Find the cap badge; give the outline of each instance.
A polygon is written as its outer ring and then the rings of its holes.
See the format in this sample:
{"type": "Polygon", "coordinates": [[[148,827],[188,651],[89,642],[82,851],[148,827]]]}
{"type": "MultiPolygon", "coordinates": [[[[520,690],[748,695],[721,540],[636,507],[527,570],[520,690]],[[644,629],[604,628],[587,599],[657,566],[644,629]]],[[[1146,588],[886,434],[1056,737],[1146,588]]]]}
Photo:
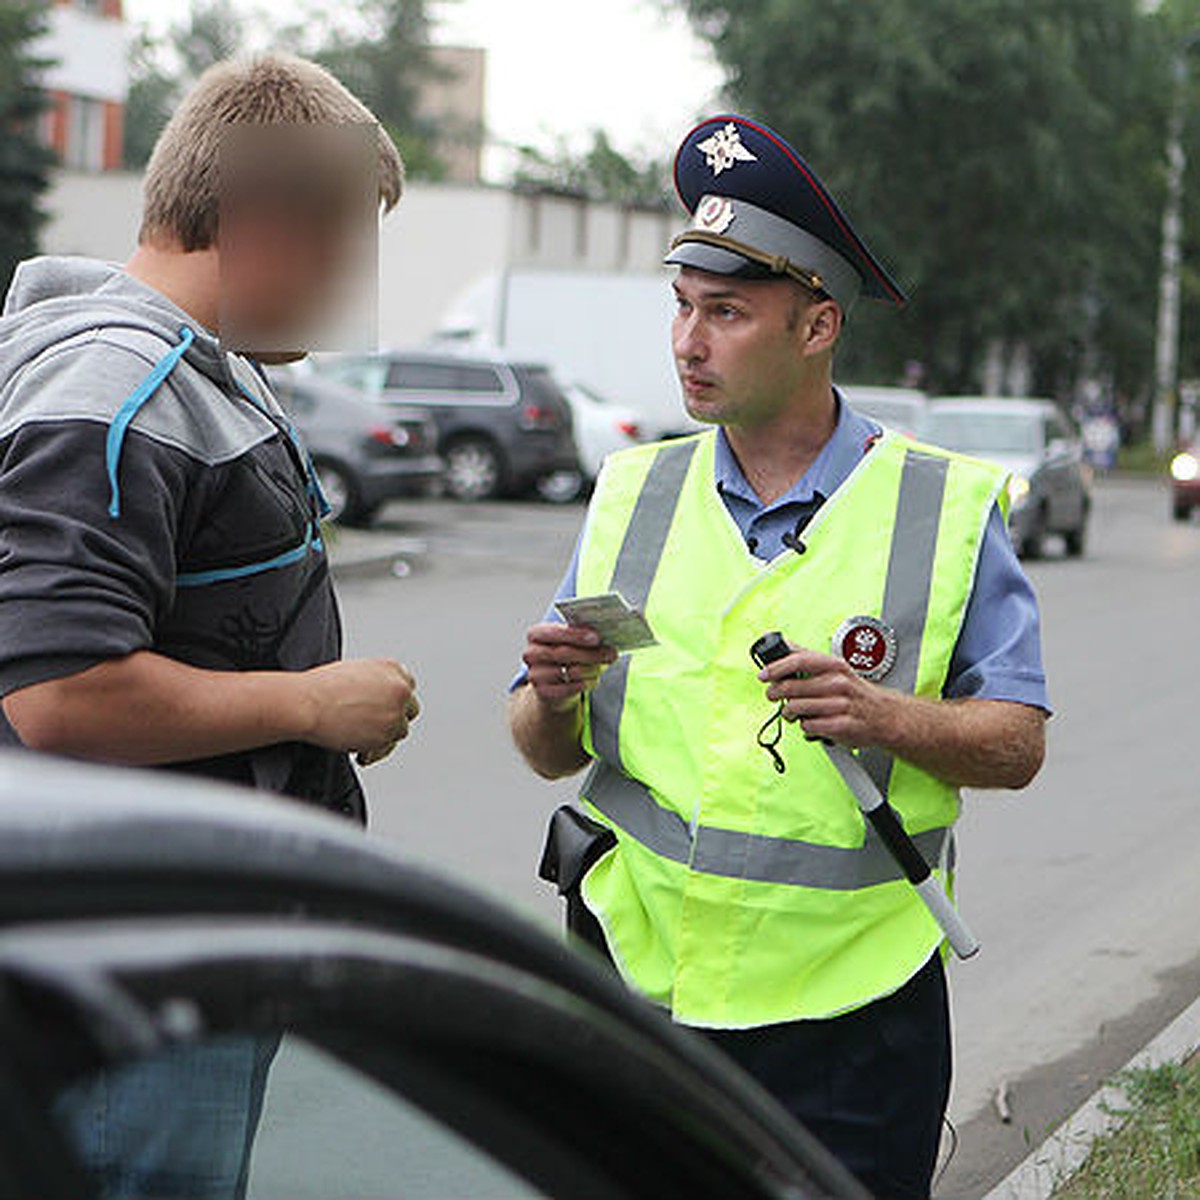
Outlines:
{"type": "Polygon", "coordinates": [[[733,167],[739,162],[755,162],[758,158],[743,145],[738,128],[733,122],[728,122],[725,126],[697,145],[697,149],[705,156],[706,162],[716,176],[733,167]]]}
{"type": "Polygon", "coordinates": [[[877,681],[885,677],[891,670],[895,662],[897,651],[897,638],[893,629],[883,621],[869,616],[853,616],[844,621],[833,637],[832,652],[843,658],[856,673],[865,679],[877,681]]]}
{"type": "Polygon", "coordinates": [[[722,234],[731,226],[736,218],[736,214],[732,200],[726,197],[708,195],[702,199],[695,212],[693,227],[715,234],[722,234]]]}

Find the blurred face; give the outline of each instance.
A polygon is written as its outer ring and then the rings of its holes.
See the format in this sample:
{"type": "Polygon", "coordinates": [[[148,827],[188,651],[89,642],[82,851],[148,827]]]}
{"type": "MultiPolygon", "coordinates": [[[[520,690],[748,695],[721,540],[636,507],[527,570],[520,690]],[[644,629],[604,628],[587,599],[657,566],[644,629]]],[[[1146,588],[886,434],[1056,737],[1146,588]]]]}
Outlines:
{"type": "Polygon", "coordinates": [[[353,303],[349,293],[366,268],[373,267],[361,216],[338,204],[264,203],[250,205],[223,218],[218,241],[221,273],[222,338],[231,348],[265,350],[312,344],[323,328],[336,319],[340,303],[353,303]]]}
{"type": "Polygon", "coordinates": [[[222,145],[221,204],[218,229],[221,339],[227,348],[267,354],[305,349],[350,349],[356,330],[369,341],[373,330],[371,303],[377,270],[378,197],[374,141],[369,132],[354,126],[326,127],[231,127],[222,145]]]}
{"type": "Polygon", "coordinates": [[[672,331],[673,350],[687,411],[696,420],[711,424],[752,427],[771,421],[792,402],[812,370],[810,314],[825,305],[815,303],[789,280],[744,280],[683,268],[674,286],[677,305],[672,331]]]}

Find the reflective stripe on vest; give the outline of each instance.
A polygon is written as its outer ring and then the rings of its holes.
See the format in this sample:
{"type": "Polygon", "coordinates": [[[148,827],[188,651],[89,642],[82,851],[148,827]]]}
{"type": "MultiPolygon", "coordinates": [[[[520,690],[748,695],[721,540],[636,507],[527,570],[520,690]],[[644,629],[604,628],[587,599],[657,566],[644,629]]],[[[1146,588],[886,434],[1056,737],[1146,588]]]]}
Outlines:
{"type": "MultiPolygon", "coordinates": [[[[641,490],[624,538],[613,573],[610,590],[620,592],[635,609],[645,609],[687,474],[699,443],[695,438],[664,444],[657,454],[641,490]]],[[[630,658],[626,655],[619,658],[605,674],[592,696],[592,716],[591,729],[594,747],[601,758],[613,763],[620,763],[619,728],[624,706],[630,658]]]]}
{"type": "MultiPolygon", "coordinates": [[[[591,804],[625,832],[652,852],[706,874],[826,890],[848,891],[900,880],[904,875],[868,825],[863,847],[847,848],[751,834],[701,825],[694,834],[677,814],[659,806],[644,785],[601,762],[596,762],[582,789],[591,804]]],[[[928,862],[947,870],[953,870],[955,854],[952,829],[945,827],[922,832],[912,838],[928,862]]]]}
{"type": "MultiPolygon", "coordinates": [[[[705,874],[837,891],[852,890],[903,879],[903,874],[867,825],[862,847],[848,848],[759,835],[702,825],[693,830],[676,814],[660,806],[646,787],[612,765],[620,762],[620,735],[630,659],[624,655],[603,677],[590,698],[591,734],[598,757],[581,793],[614,824],[656,854],[705,874]]],[[[889,675],[889,687],[909,693],[915,689],[930,594],[949,460],[907,449],[903,463],[881,618],[897,632],[897,659],[889,675]]],[[[655,457],[640,492],[613,571],[612,587],[640,610],[647,602],[698,441],[665,444],[655,457]]],[[[953,829],[943,826],[916,834],[914,840],[931,866],[953,869],[953,829]]],[[[893,757],[884,750],[861,751],[862,763],[886,795],[893,757]]]]}

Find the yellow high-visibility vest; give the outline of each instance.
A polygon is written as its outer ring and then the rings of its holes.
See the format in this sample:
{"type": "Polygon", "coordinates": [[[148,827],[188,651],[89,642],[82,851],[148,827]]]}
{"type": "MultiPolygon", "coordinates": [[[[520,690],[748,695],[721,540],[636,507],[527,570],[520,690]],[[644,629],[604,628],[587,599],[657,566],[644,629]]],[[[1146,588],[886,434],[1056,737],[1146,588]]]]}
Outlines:
{"type": "MultiPolygon", "coordinates": [[[[618,659],[586,703],[585,746],[596,761],[581,791],[588,812],[616,830],[618,843],[588,874],[582,891],[626,980],[686,1025],[737,1028],[837,1015],[895,991],[918,971],[941,942],[939,929],[868,826],[825,751],[788,725],[781,748],[788,770],[779,775],[755,738],[772,709],[748,652],[759,635],[777,628],[796,644],[826,652],[847,618],[878,618],[894,632],[896,657],[882,685],[940,699],[969,600],[985,529],[995,504],[1006,505],[1005,474],[996,467],[886,433],[821,508],[803,535],[804,554],[788,551],[766,564],[751,555],[714,485],[714,432],[613,455],[602,474],[585,526],[578,572],[578,595],[618,591],[644,611],[660,644],[618,659]]],[[[878,750],[860,754],[924,854],[950,886],[953,826],[961,805],[956,788],[878,750]]]]}

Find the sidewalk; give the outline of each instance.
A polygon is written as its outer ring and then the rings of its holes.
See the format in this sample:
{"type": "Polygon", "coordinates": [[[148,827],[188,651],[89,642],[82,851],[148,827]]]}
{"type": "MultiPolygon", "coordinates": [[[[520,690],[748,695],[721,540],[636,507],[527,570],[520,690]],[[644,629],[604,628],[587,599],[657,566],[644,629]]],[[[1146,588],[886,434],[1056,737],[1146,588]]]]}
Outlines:
{"type": "MultiPolygon", "coordinates": [[[[1124,1092],[1118,1084],[1108,1084],[1101,1088],[1054,1133],[999,1184],[988,1193],[982,1200],[1047,1200],[1062,1183],[1085,1162],[1097,1138],[1121,1126],[1120,1119],[1112,1114],[1125,1106],[1124,1092]]],[[[1200,999],[1197,999],[1127,1064],[1124,1070],[1155,1067],[1185,1061],[1200,1050],[1200,999]]]]}
{"type": "Polygon", "coordinates": [[[402,579],[418,568],[428,555],[428,544],[422,539],[336,526],[327,529],[325,535],[332,573],[337,580],[357,579],[392,575],[402,579]]]}

